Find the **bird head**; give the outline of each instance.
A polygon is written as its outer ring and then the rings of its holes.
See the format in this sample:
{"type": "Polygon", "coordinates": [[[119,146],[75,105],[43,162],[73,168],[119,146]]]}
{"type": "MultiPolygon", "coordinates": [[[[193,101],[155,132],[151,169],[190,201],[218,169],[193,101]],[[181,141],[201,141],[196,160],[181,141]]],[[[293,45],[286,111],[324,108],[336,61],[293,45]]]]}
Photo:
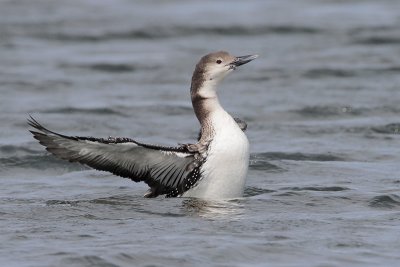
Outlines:
{"type": "Polygon", "coordinates": [[[231,55],[227,52],[223,51],[211,53],[202,57],[196,66],[192,79],[192,85],[191,92],[196,94],[200,94],[206,97],[214,92],[215,95],[215,86],[226,77],[226,75],[230,73],[238,67],[251,61],[258,57],[258,55],[235,56],[231,55]]]}

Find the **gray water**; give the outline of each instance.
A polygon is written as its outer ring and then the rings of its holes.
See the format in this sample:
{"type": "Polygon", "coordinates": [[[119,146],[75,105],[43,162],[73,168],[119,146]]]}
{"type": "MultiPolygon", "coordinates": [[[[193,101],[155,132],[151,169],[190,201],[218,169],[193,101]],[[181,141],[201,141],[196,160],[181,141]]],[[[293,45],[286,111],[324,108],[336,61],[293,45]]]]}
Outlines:
{"type": "Polygon", "coordinates": [[[400,0],[364,1],[316,0],[276,1],[138,1],[116,0],[23,1],[1,0],[0,8],[0,266],[400,266],[400,0]],[[203,54],[223,49],[236,55],[259,54],[260,58],[237,70],[226,79],[219,93],[223,105],[230,113],[247,121],[251,152],[250,168],[244,198],[225,201],[204,201],[192,199],[143,199],[146,185],[55,159],[29,135],[26,119],[29,113],[52,129],[65,134],[102,137],[113,136],[131,137],[144,142],[172,145],[194,141],[199,127],[192,110],[189,95],[190,78],[194,65],[203,54]]]}

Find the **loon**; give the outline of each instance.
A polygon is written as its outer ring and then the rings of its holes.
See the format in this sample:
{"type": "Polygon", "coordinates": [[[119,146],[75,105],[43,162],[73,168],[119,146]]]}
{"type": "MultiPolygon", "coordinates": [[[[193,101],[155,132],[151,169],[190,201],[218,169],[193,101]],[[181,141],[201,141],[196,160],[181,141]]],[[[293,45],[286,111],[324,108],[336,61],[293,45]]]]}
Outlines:
{"type": "Polygon", "coordinates": [[[143,197],[155,197],[162,195],[169,197],[190,197],[208,199],[225,199],[242,197],[249,163],[249,143],[244,131],[248,125],[243,121],[232,117],[221,106],[217,96],[217,86],[224,78],[228,74],[238,67],[255,59],[259,55],[250,55],[235,57],[224,51],[220,51],[204,55],[196,66],[192,77],[190,93],[195,114],[201,126],[197,142],[192,144],[183,144],[173,147],[145,144],[129,138],[110,137],[104,138],[69,136],[57,133],[46,128],[31,116],[28,120],[28,124],[35,129],[30,131],[35,139],[51,153],[57,157],[72,162],[77,162],[102,171],[107,171],[119,176],[138,182],[144,181],[150,188],[143,197]]]}

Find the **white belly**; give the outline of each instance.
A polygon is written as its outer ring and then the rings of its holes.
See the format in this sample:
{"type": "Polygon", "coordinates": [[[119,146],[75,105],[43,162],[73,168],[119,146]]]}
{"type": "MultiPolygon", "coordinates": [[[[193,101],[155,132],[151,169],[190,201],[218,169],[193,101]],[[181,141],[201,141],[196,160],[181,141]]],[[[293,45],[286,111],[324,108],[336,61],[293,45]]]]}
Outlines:
{"type": "Polygon", "coordinates": [[[189,190],[182,195],[185,197],[193,197],[215,199],[222,199],[242,197],[249,163],[249,143],[247,137],[232,118],[226,113],[226,115],[217,117],[215,123],[222,126],[215,129],[215,135],[209,146],[207,159],[201,168],[202,178],[195,187],[189,190]]]}

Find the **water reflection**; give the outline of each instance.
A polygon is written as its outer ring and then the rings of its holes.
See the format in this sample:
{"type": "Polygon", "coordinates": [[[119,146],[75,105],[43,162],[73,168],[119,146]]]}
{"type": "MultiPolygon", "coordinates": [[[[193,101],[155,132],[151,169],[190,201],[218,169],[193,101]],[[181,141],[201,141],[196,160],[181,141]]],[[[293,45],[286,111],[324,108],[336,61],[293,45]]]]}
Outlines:
{"type": "Polygon", "coordinates": [[[186,199],[182,201],[182,209],[184,214],[198,216],[209,219],[220,219],[239,220],[243,218],[244,212],[244,206],[241,199],[222,200],[209,200],[190,198],[192,199],[186,199]]]}

